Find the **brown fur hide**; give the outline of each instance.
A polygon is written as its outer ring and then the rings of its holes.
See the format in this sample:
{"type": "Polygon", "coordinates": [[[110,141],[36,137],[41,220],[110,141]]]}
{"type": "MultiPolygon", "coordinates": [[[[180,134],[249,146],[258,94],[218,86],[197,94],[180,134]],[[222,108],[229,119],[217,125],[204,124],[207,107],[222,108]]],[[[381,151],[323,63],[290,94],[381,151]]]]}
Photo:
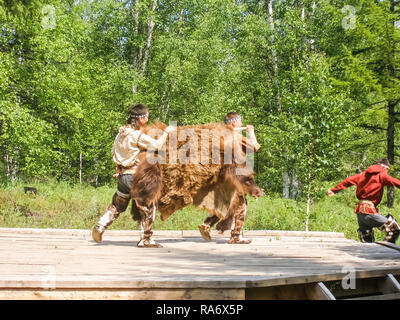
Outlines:
{"type": "MultiPolygon", "coordinates": [[[[255,197],[260,197],[264,193],[255,183],[252,169],[247,167],[245,161],[246,139],[241,134],[235,133],[230,126],[216,123],[203,125],[177,127],[177,131],[169,136],[163,150],[151,155],[151,160],[157,159],[162,163],[154,163],[148,160],[149,152],[144,151],[140,153],[137,171],[133,178],[131,195],[138,205],[148,207],[156,201],[163,221],[176,211],[188,205],[192,204],[198,208],[203,208],[222,219],[232,222],[233,210],[229,210],[237,194],[249,194],[255,197]],[[242,169],[241,175],[237,175],[237,169],[242,169]],[[176,159],[175,163],[171,163],[170,159],[176,159]],[[172,150],[178,149],[177,154],[172,150]],[[204,134],[208,130],[209,134],[204,134]],[[233,143],[237,143],[236,148],[233,143]],[[175,144],[178,148],[173,148],[175,144]],[[229,155],[231,154],[232,162],[229,155]],[[232,152],[236,152],[236,156],[232,152]]],[[[163,133],[154,129],[165,129],[165,124],[157,123],[146,128],[144,132],[155,138],[159,137],[163,133]]],[[[229,222],[225,223],[218,224],[226,230],[230,227],[229,222]]]]}

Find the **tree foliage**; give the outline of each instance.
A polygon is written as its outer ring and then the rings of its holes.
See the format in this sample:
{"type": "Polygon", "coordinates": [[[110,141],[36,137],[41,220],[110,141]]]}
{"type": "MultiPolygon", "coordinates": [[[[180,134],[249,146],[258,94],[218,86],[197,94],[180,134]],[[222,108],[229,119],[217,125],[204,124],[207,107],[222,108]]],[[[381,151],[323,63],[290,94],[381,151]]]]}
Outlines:
{"type": "Polygon", "coordinates": [[[271,0],[207,0],[203,1],[183,0],[88,0],[16,1],[0,0],[0,132],[1,176],[7,179],[54,176],[63,180],[99,183],[109,181],[113,170],[110,153],[112,143],[119,126],[124,123],[129,105],[140,102],[150,106],[152,120],[175,121],[180,125],[221,121],[226,112],[235,111],[241,113],[245,123],[253,124],[262,147],[255,157],[256,180],[269,192],[281,193],[286,183],[283,175],[290,175],[294,197],[305,197],[311,186],[325,180],[335,180],[359,169],[363,169],[375,159],[392,153],[396,171],[398,137],[396,133],[400,97],[399,22],[398,2],[363,0],[340,1],[308,0],[301,1],[271,0]]]}

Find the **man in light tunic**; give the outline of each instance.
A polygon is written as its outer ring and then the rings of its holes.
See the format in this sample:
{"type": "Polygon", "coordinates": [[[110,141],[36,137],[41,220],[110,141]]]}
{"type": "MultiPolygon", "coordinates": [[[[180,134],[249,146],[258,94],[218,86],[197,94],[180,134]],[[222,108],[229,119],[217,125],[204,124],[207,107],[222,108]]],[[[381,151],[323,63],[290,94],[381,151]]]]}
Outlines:
{"type": "MultiPolygon", "coordinates": [[[[112,202],[105,213],[101,217],[96,225],[92,228],[92,239],[99,244],[105,231],[120,214],[126,210],[131,199],[132,178],[136,171],[138,163],[138,156],[141,150],[158,150],[165,144],[168,134],[175,130],[173,126],[168,126],[159,138],[155,139],[143,133],[143,130],[148,122],[149,110],[145,105],[142,104],[132,105],[129,111],[129,117],[126,125],[121,127],[115,139],[112,150],[113,160],[116,164],[116,168],[117,174],[113,175],[118,178],[117,190],[112,198],[112,202]]],[[[161,246],[148,238],[142,236],[142,238],[138,244],[139,247],[158,247],[161,246]]],[[[146,229],[151,228],[155,218],[154,214],[150,212],[145,213],[150,216],[146,218],[146,223],[142,223],[142,229],[146,229]]],[[[132,201],[133,213],[140,215],[135,201],[132,201]]],[[[136,216],[134,220],[138,220],[136,216]]]]}

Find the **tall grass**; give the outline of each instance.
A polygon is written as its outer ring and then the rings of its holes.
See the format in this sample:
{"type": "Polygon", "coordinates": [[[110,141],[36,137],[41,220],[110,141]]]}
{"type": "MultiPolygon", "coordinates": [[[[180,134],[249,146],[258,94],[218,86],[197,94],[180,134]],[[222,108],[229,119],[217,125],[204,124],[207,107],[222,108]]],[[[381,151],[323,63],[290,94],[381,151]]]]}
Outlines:
{"type": "MultiPolygon", "coordinates": [[[[110,203],[116,188],[116,183],[96,188],[89,185],[69,184],[65,182],[47,181],[49,182],[32,182],[28,184],[20,182],[0,185],[0,227],[58,228],[67,229],[90,229],[105,211],[110,203]],[[38,189],[37,195],[25,194],[24,187],[29,185],[38,189]]],[[[275,195],[267,195],[256,201],[248,196],[248,213],[244,227],[245,230],[305,230],[305,215],[306,205],[305,201],[297,201],[281,198],[275,195]]],[[[314,201],[311,205],[309,221],[311,231],[324,231],[343,232],[347,238],[357,239],[357,218],[353,211],[356,201],[353,189],[348,189],[332,197],[322,196],[318,201],[314,201]]],[[[198,210],[191,206],[178,211],[165,221],[157,220],[154,226],[154,230],[195,230],[209,214],[204,210],[198,210]]],[[[110,227],[110,229],[135,230],[140,229],[138,223],[133,221],[128,208],[110,227]]],[[[399,218],[399,202],[395,201],[395,208],[390,210],[395,217],[399,218]]],[[[381,214],[387,214],[389,210],[384,204],[385,198],[380,208],[381,214]]],[[[384,234],[380,232],[376,232],[377,239],[382,239],[384,234]]]]}

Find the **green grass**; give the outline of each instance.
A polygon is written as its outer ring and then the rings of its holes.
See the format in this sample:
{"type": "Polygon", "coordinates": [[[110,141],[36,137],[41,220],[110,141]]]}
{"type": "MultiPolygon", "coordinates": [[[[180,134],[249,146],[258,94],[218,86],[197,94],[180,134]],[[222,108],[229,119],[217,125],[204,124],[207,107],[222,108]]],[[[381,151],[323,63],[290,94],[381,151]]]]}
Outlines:
{"type": "MultiPolygon", "coordinates": [[[[89,185],[73,185],[63,182],[50,181],[46,183],[42,182],[26,183],[19,182],[0,186],[0,227],[50,228],[71,229],[90,229],[105,211],[110,203],[116,188],[116,183],[96,188],[89,185]],[[37,188],[38,192],[36,196],[24,193],[24,186],[32,186],[37,188]]],[[[244,227],[245,230],[305,230],[305,220],[306,202],[283,199],[277,196],[267,195],[256,201],[252,198],[248,197],[249,210],[244,227]]],[[[356,203],[354,190],[348,189],[332,197],[323,196],[317,201],[312,202],[310,214],[310,231],[322,231],[343,232],[347,238],[357,239],[357,218],[353,211],[356,203]]],[[[170,218],[165,221],[157,220],[154,226],[154,230],[196,230],[198,225],[209,215],[205,210],[198,210],[190,206],[173,214],[170,218]]],[[[128,208],[112,225],[109,229],[130,230],[138,230],[140,225],[132,220],[128,208]]],[[[390,211],[396,217],[400,217],[397,200],[394,208],[390,211]]],[[[380,205],[381,214],[387,214],[389,210],[385,205],[380,205]]],[[[376,237],[379,241],[384,237],[384,233],[376,230],[376,237]]]]}

